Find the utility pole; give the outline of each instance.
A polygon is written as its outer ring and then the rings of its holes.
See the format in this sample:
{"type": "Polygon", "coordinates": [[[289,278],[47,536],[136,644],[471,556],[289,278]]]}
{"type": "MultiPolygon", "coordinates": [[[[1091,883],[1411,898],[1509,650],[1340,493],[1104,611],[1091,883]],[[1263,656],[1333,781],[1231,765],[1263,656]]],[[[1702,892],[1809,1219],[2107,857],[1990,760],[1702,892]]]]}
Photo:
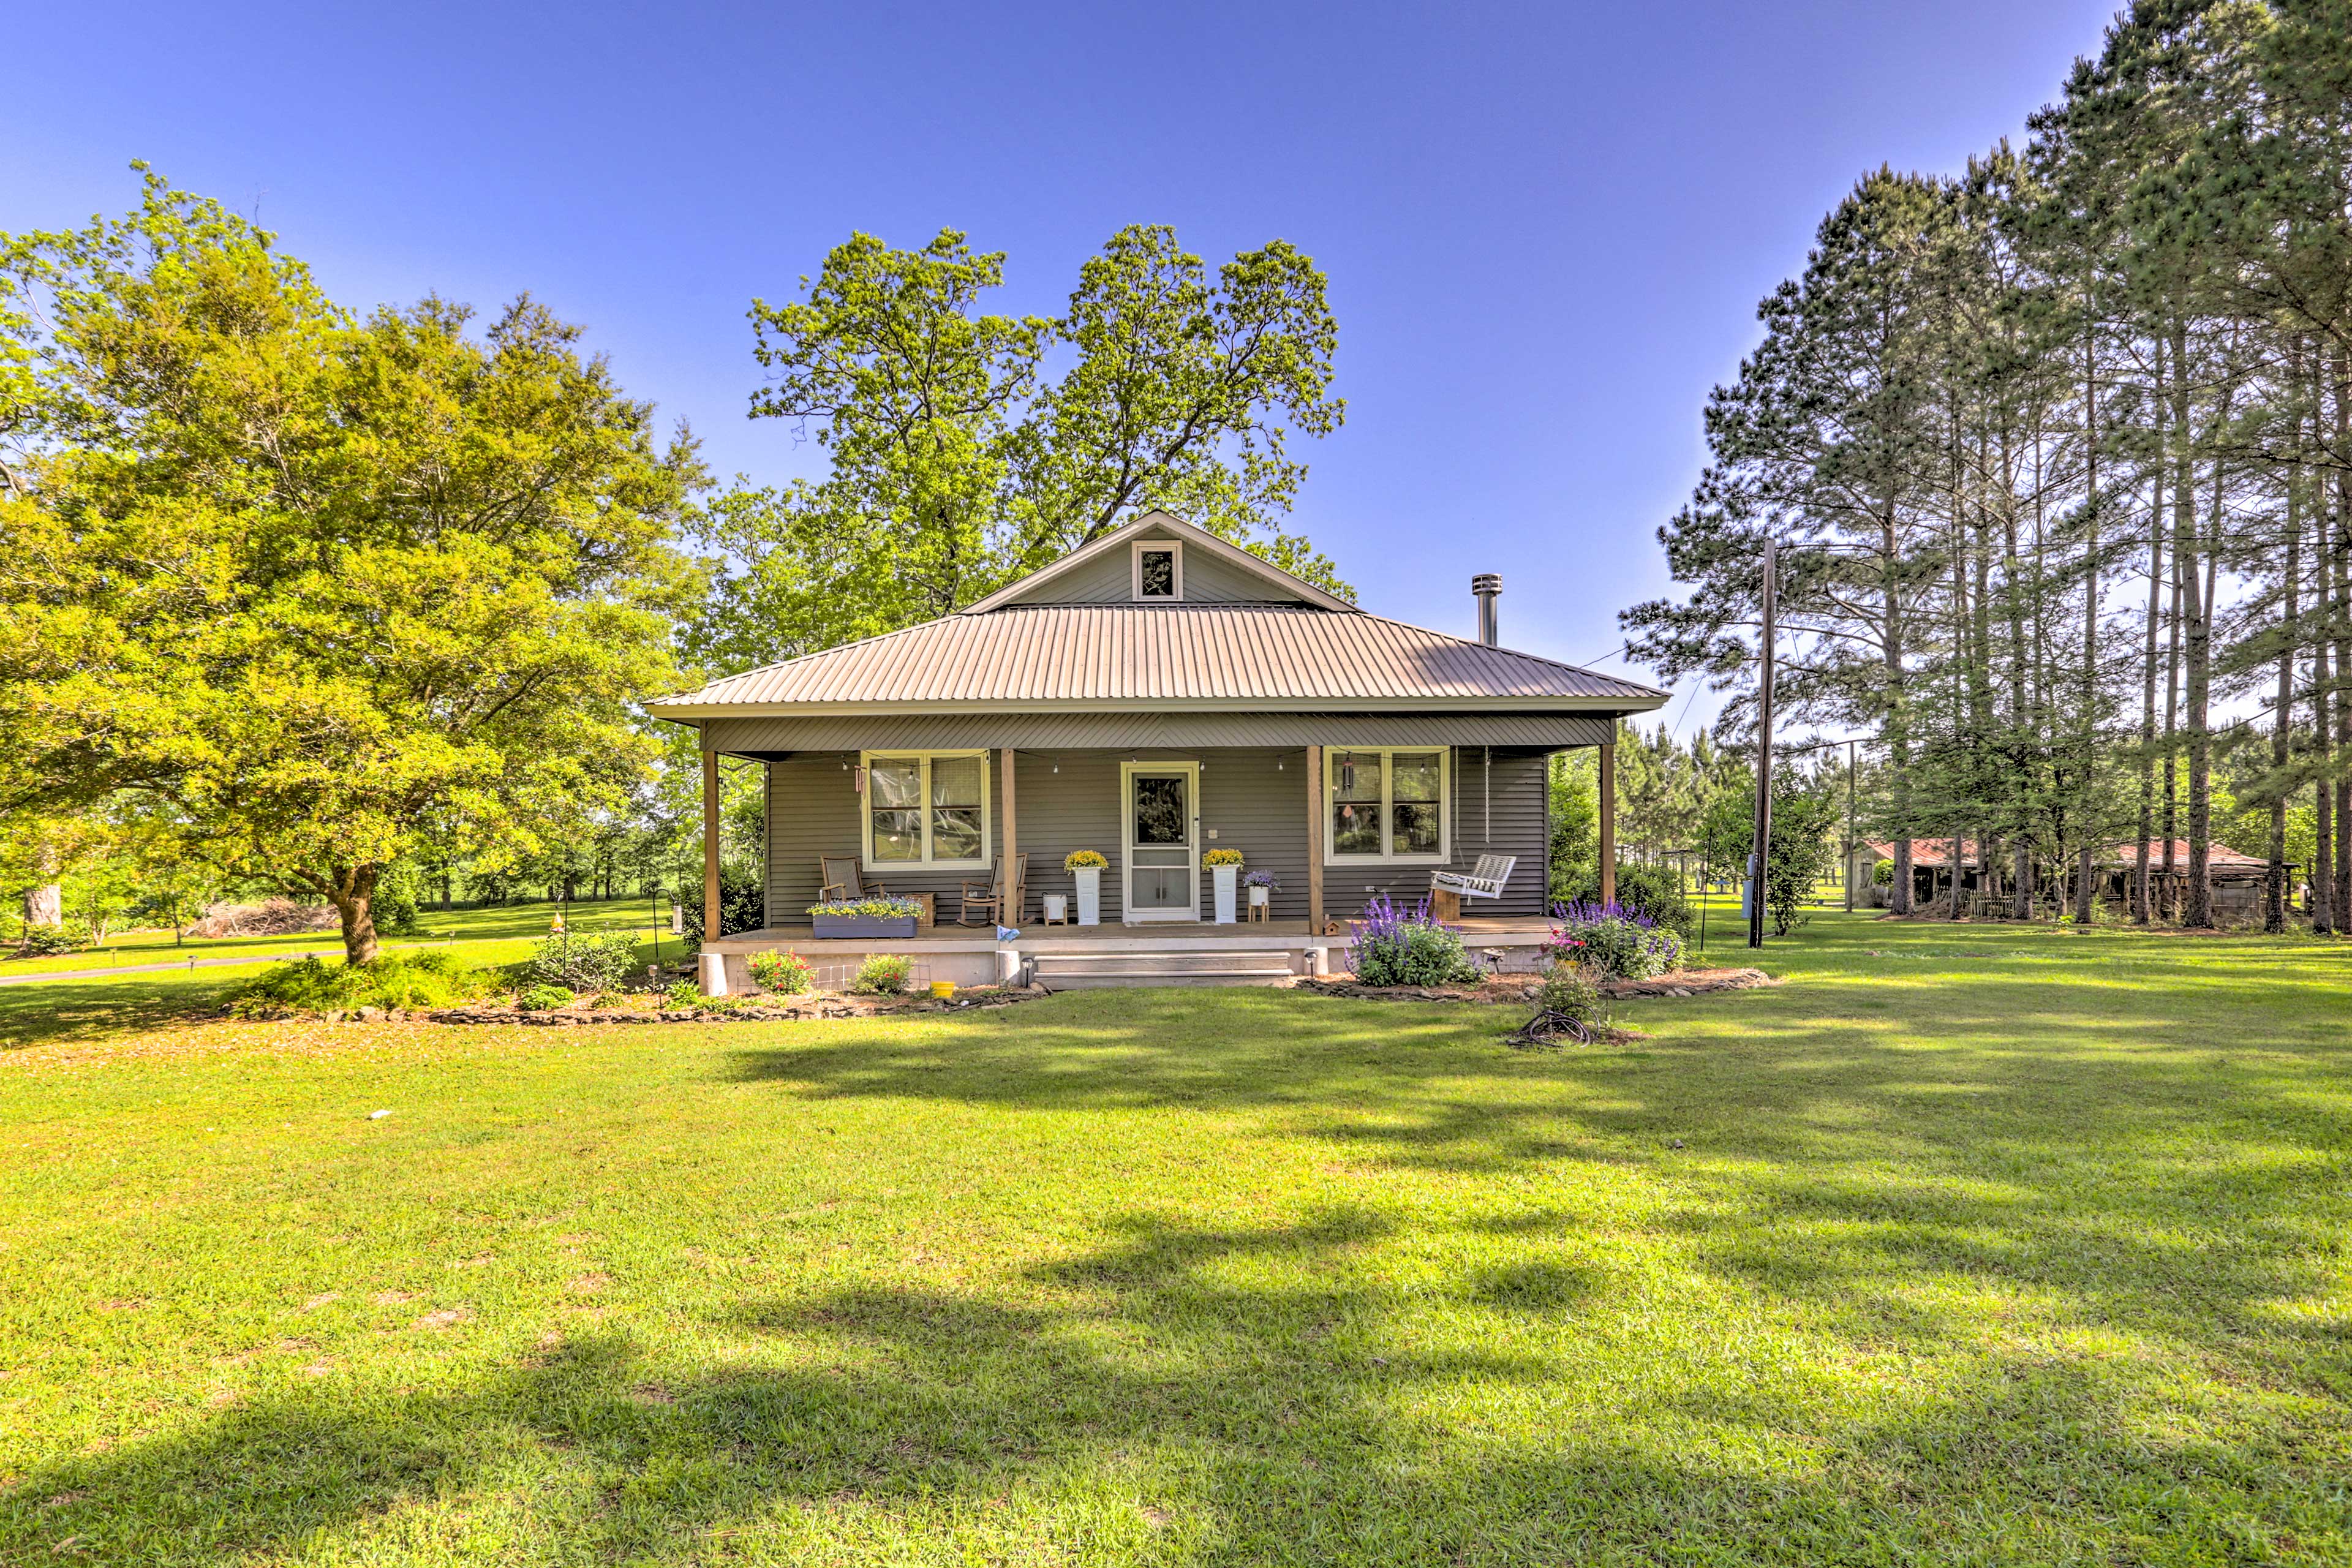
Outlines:
{"type": "Polygon", "coordinates": [[[1759,690],[1758,754],[1751,853],[1748,947],[1763,947],[1766,875],[1769,854],[1777,544],[1769,538],[1765,545],[1762,594],[1761,673],[1759,690]]]}
{"type": "Polygon", "coordinates": [[[1856,776],[1855,741],[1850,737],[1847,742],[1849,753],[1849,783],[1844,858],[1845,912],[1853,912],[1855,909],[1854,868],[1855,865],[1855,782],[1856,776]]]}

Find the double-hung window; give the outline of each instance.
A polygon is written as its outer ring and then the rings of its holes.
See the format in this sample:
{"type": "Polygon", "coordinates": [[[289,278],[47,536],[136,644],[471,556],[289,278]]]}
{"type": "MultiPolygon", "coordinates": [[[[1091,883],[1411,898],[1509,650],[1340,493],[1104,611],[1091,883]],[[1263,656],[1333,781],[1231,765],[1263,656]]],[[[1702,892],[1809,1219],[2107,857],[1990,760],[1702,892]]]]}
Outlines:
{"type": "Polygon", "coordinates": [[[865,794],[866,862],[868,869],[913,867],[978,868],[989,863],[991,840],[986,752],[866,752],[860,755],[866,780],[865,794]]]}
{"type": "Polygon", "coordinates": [[[1446,750],[1443,749],[1326,749],[1326,857],[1334,861],[1413,860],[1443,861],[1448,855],[1446,750]]]}

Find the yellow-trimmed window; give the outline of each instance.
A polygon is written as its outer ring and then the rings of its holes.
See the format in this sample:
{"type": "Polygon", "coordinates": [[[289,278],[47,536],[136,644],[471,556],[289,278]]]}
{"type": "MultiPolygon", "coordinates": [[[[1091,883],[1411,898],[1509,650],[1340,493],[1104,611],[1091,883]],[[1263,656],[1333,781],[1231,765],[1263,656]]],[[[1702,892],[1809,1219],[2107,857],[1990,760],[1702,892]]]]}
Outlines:
{"type": "Polygon", "coordinates": [[[930,867],[954,868],[986,867],[991,861],[992,836],[987,751],[872,752],[860,753],[866,785],[864,792],[865,863],[868,870],[930,867]]]}
{"type": "Polygon", "coordinates": [[[1446,748],[1325,748],[1326,858],[1332,861],[1444,861],[1450,854],[1448,807],[1449,773],[1446,748]]]}

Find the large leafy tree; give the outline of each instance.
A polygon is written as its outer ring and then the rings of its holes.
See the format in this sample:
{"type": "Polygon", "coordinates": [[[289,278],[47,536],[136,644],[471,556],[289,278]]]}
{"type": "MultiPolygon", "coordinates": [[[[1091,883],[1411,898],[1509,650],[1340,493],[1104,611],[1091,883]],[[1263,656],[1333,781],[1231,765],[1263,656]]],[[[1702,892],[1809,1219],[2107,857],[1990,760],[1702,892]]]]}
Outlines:
{"type": "Polygon", "coordinates": [[[0,554],[0,810],[88,808],[124,791],[152,796],[194,856],[335,905],[352,962],[373,957],[373,896],[386,868],[405,855],[462,841],[482,865],[517,860],[622,795],[652,754],[630,703],[675,684],[667,623],[690,579],[664,540],[701,474],[689,438],[656,443],[647,406],[624,396],[604,363],[579,352],[578,331],[524,297],[476,334],[464,309],[436,300],[358,319],[336,306],[265,232],[151,175],[136,212],[79,231],[12,237],[0,253],[0,374],[5,374],[7,552],[0,554]]]}
{"type": "Polygon", "coordinates": [[[1320,271],[1283,241],[1236,256],[1213,274],[1163,226],[1131,226],[1086,263],[1063,315],[1053,319],[986,313],[982,303],[1003,281],[1003,255],[972,252],[963,234],[945,230],[919,251],[897,250],[862,233],[835,248],[797,300],[752,306],[756,355],[770,379],[752,395],[752,416],[787,420],[824,451],[830,471],[821,482],[731,491],[699,515],[700,532],[730,563],[700,630],[701,650],[713,664],[740,667],[947,614],[1153,506],[1166,507],[1296,573],[1344,593],[1329,561],[1280,526],[1307,473],[1288,438],[1328,435],[1344,418],[1344,402],[1329,395],[1337,333],[1320,271]]]}

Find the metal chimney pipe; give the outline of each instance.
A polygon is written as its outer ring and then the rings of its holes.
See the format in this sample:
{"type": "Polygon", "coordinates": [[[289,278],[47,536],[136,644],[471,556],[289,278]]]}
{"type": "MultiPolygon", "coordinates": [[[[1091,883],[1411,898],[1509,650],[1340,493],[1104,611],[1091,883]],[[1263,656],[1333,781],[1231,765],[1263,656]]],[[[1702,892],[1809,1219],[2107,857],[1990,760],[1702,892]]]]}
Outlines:
{"type": "Polygon", "coordinates": [[[1496,600],[1501,591],[1502,580],[1497,574],[1480,574],[1472,578],[1472,590],[1478,602],[1478,634],[1481,644],[1491,647],[1498,646],[1498,623],[1496,600]]]}

